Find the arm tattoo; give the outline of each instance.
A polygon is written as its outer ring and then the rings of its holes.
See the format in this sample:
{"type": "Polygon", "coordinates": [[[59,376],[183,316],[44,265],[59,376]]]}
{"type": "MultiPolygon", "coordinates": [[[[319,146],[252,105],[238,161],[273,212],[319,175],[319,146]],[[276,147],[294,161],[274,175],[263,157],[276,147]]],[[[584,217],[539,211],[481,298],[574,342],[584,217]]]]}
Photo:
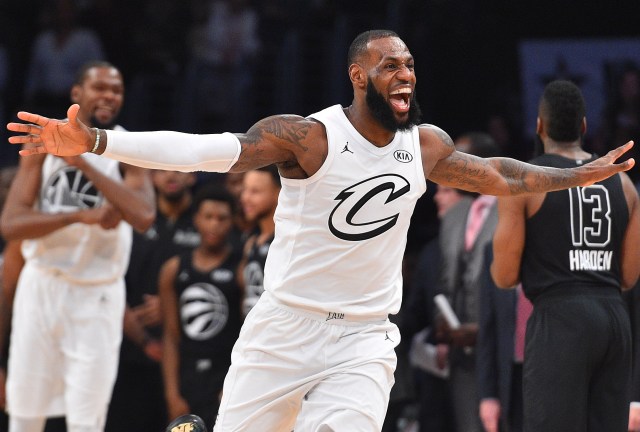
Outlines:
{"type": "Polygon", "coordinates": [[[489,178],[485,161],[481,159],[477,163],[473,160],[459,155],[459,153],[455,153],[445,160],[447,164],[443,172],[448,183],[465,190],[478,190],[489,178]]]}
{"type": "Polygon", "coordinates": [[[511,194],[516,194],[530,192],[530,190],[525,180],[526,174],[523,165],[514,160],[504,159],[499,159],[499,161],[496,168],[501,175],[507,180],[511,194]]]}
{"type": "Polygon", "coordinates": [[[280,116],[264,119],[259,122],[247,132],[246,144],[259,144],[262,139],[265,139],[265,135],[272,135],[278,139],[283,140],[300,148],[304,151],[308,151],[308,147],[303,143],[310,129],[310,124],[306,121],[300,121],[300,118],[296,116],[280,116]]]}
{"type": "Polygon", "coordinates": [[[448,134],[441,129],[437,127],[430,127],[433,131],[444,144],[448,147],[452,149],[454,148],[454,143],[453,141],[448,134]]]}
{"type": "Polygon", "coordinates": [[[572,170],[551,168],[535,166],[532,170],[532,165],[526,165],[518,161],[510,159],[501,158],[497,160],[496,168],[503,177],[508,182],[510,193],[514,195],[525,193],[533,193],[557,190],[575,186],[576,179],[572,170]]]}

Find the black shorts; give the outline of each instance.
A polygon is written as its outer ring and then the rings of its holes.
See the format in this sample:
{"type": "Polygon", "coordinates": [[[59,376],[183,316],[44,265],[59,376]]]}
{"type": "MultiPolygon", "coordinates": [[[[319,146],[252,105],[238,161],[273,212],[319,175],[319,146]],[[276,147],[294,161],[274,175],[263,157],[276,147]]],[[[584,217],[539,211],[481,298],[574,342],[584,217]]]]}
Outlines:
{"type": "Polygon", "coordinates": [[[612,288],[567,288],[545,293],[535,300],[534,310],[527,324],[523,385],[524,401],[524,432],[604,431],[611,432],[626,432],[628,420],[631,362],[631,334],[628,313],[620,293],[612,288]]]}

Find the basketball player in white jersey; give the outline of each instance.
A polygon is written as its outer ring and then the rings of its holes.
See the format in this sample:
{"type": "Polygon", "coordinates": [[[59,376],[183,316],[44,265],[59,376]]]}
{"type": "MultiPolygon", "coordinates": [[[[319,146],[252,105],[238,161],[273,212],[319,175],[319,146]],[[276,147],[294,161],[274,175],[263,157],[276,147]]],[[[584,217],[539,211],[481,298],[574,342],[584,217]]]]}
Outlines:
{"type": "Polygon", "coordinates": [[[49,152],[65,156],[92,152],[121,161],[152,168],[241,172],[276,163],[282,178],[282,187],[275,215],[275,236],[267,259],[263,295],[247,317],[232,355],[232,364],[226,378],[215,431],[330,431],[371,432],[381,430],[394,377],[399,330],[387,317],[398,312],[401,300],[401,266],[408,226],[415,202],[426,190],[426,178],[443,185],[492,195],[509,195],[560,189],[591,183],[632,167],[634,161],[615,164],[615,160],[632,146],[630,142],[586,166],[570,170],[538,167],[507,158],[484,159],[457,152],[449,135],[433,125],[420,125],[415,93],[414,59],[404,42],[393,32],[375,30],[358,35],[348,51],[348,73],[355,93],[349,107],[333,106],[306,118],[293,115],[272,116],[257,122],[247,133],[195,135],[172,132],[116,132],[90,128],[76,118],[77,104],[68,109],[69,121],[58,121],[22,111],[17,116],[26,123],[9,123],[8,129],[23,135],[10,137],[10,142],[33,145],[19,153],[24,156],[49,152]]]}
{"type": "MultiPolygon", "coordinates": [[[[68,432],[102,432],[117,368],[125,301],[124,274],[128,264],[133,227],[143,231],[152,223],[155,213],[152,185],[147,170],[92,155],[68,157],[40,154],[37,158],[21,158],[19,170],[10,190],[1,220],[2,234],[9,240],[21,240],[25,264],[20,275],[14,301],[7,381],[7,409],[10,415],[9,432],[38,432],[43,430],[46,417],[66,416],[68,432]]],[[[108,129],[113,126],[122,105],[124,88],[121,73],[109,63],[93,62],[82,67],[71,91],[71,100],[83,106],[76,116],[82,123],[108,129]]]]}

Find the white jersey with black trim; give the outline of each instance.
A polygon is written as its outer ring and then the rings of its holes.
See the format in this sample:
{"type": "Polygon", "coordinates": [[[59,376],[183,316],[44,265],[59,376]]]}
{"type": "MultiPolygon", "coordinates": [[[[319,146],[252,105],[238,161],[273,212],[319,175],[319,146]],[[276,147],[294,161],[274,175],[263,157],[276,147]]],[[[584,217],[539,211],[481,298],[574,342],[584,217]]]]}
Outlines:
{"type": "MultiPolygon", "coordinates": [[[[27,261],[73,282],[82,284],[107,283],[123,277],[128,265],[132,239],[132,227],[122,220],[115,229],[104,229],[98,224],[74,223],[42,237],[23,241],[22,252],[27,261]]],[[[63,159],[52,155],[47,155],[43,164],[40,192],[35,207],[45,213],[73,212],[83,209],[99,207],[105,203],[104,197],[83,174],[82,171],[65,163],[63,159]]],[[[95,168],[107,176],[117,181],[122,181],[118,162],[94,154],[86,153],[81,156],[95,168]]]]}
{"type": "Polygon", "coordinates": [[[275,235],[266,262],[264,287],[278,301],[294,307],[313,311],[358,317],[379,317],[398,312],[402,296],[402,263],[410,220],[417,200],[426,190],[417,126],[406,132],[398,132],[390,144],[378,148],[360,135],[347,118],[341,106],[336,105],[309,116],[325,124],[328,142],[328,154],[321,168],[309,178],[300,180],[284,178],[275,215],[275,235]]]}

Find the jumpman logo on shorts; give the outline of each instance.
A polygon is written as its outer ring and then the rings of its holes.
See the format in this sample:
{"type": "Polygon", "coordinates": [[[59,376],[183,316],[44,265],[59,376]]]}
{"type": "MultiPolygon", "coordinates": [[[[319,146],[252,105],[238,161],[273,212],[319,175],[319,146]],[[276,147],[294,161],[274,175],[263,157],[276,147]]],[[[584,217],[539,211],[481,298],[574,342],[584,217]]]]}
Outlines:
{"type": "Polygon", "coordinates": [[[349,149],[348,146],[348,142],[347,142],[344,147],[342,151],[341,152],[341,153],[348,152],[353,154],[354,152],[349,149]]]}
{"type": "Polygon", "coordinates": [[[389,336],[387,331],[385,331],[385,339],[384,339],[385,341],[388,340],[392,342],[394,342],[389,336]]]}

